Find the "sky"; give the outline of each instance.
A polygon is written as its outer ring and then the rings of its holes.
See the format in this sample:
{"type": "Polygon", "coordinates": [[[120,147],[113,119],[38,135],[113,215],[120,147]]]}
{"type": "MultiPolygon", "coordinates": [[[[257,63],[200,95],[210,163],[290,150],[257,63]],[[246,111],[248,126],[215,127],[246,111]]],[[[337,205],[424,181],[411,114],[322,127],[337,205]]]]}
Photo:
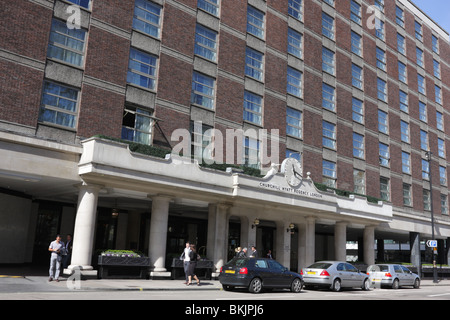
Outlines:
{"type": "Polygon", "coordinates": [[[433,20],[449,33],[450,33],[450,0],[412,0],[413,4],[414,3],[433,20]]]}

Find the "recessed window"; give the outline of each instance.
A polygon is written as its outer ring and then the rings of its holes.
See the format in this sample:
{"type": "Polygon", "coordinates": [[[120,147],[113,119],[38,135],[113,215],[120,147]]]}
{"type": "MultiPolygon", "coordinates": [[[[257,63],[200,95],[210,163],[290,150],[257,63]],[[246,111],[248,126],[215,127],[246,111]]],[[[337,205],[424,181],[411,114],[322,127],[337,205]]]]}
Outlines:
{"type": "Polygon", "coordinates": [[[335,73],[335,67],[334,52],[324,47],[323,46],[322,53],[322,70],[330,74],[334,75],[335,73]]]}
{"type": "Polygon", "coordinates": [[[336,149],[336,125],[333,124],[326,121],[323,121],[323,147],[325,147],[331,149],[336,149]]]}
{"type": "Polygon", "coordinates": [[[404,27],[405,27],[404,20],[404,11],[400,7],[396,6],[396,22],[399,26],[404,27]]]}
{"type": "Polygon", "coordinates": [[[408,94],[401,90],[399,91],[400,109],[400,110],[406,113],[410,112],[409,111],[408,102],[408,94]]]}
{"type": "Polygon", "coordinates": [[[353,97],[352,100],[352,117],[353,121],[363,124],[364,122],[364,116],[363,103],[362,101],[358,99],[353,97]]]}
{"type": "Polygon", "coordinates": [[[387,102],[387,86],[386,81],[383,80],[379,78],[377,80],[377,93],[378,99],[383,101],[386,102],[387,102]]]}
{"type": "Polygon", "coordinates": [[[250,92],[246,91],[244,94],[244,120],[255,124],[260,125],[262,124],[262,105],[263,99],[259,96],[250,92]]]}
{"type": "Polygon", "coordinates": [[[47,57],[52,58],[80,67],[84,65],[85,52],[87,31],[83,29],[69,29],[66,23],[59,20],[53,19],[51,29],[49,42],[48,46],[47,57]]]}
{"type": "Polygon", "coordinates": [[[409,123],[405,122],[406,121],[401,120],[401,141],[406,143],[410,143],[410,134],[409,123]]]}
{"type": "Polygon", "coordinates": [[[378,126],[379,132],[386,134],[388,134],[389,130],[388,119],[388,114],[385,112],[381,110],[378,110],[378,126]]]}
{"type": "Polygon", "coordinates": [[[353,133],[353,156],[357,158],[364,159],[365,148],[364,147],[364,136],[356,133],[353,133]]]}
{"type": "Polygon", "coordinates": [[[244,147],[243,158],[244,156],[243,162],[245,166],[257,169],[261,168],[260,167],[260,144],[259,140],[252,138],[248,137],[244,137],[244,142],[243,149],[244,147]]]}
{"type": "Polygon", "coordinates": [[[288,30],[288,53],[289,53],[301,59],[302,57],[302,35],[296,31],[290,28],[288,30]]]}
{"type": "Polygon", "coordinates": [[[419,22],[415,21],[415,36],[417,40],[422,41],[423,41],[423,31],[422,26],[419,22]]]}
{"type": "Polygon", "coordinates": [[[402,35],[398,34],[397,35],[397,48],[398,52],[403,53],[401,54],[406,55],[406,50],[405,39],[402,35]]]}
{"type": "Polygon", "coordinates": [[[327,14],[323,12],[322,15],[322,35],[323,35],[330,39],[334,40],[334,20],[332,17],[327,14]]]}
{"type": "Polygon", "coordinates": [[[358,194],[364,195],[365,193],[365,171],[355,170],[353,171],[354,185],[354,189],[353,191],[358,194]]]}
{"type": "Polygon", "coordinates": [[[149,145],[151,145],[152,141],[152,133],[153,123],[152,112],[147,110],[131,107],[126,107],[124,111],[122,126],[122,130],[121,137],[122,139],[139,143],[149,145]]]}
{"type": "Polygon", "coordinates": [[[191,103],[199,105],[209,109],[214,109],[215,83],[215,79],[200,73],[195,72],[193,73],[192,86],[191,103]]]}
{"type": "Polygon", "coordinates": [[[427,109],[426,104],[420,101],[419,102],[419,119],[424,122],[426,123],[427,121],[427,109]]]}
{"type": "Polygon", "coordinates": [[[290,67],[288,67],[287,74],[287,91],[290,95],[291,94],[300,98],[302,97],[302,72],[299,71],[290,67]]]}
{"type": "Polygon", "coordinates": [[[66,0],[68,1],[75,4],[87,9],[90,9],[90,0],[66,0]]]}
{"type": "Polygon", "coordinates": [[[380,180],[380,196],[381,200],[386,201],[390,201],[390,190],[389,179],[381,177],[380,180]]]}
{"type": "Polygon", "coordinates": [[[323,83],[322,88],[322,107],[331,111],[335,111],[335,88],[332,87],[325,83],[323,83]]]}
{"type": "Polygon", "coordinates": [[[198,8],[205,10],[205,11],[210,13],[215,16],[218,16],[219,14],[219,0],[198,0],[197,4],[198,8]]]}
{"type": "Polygon", "coordinates": [[[423,191],[423,207],[425,211],[431,211],[431,204],[430,191],[425,189],[423,191]]]}
{"type": "Polygon", "coordinates": [[[362,56],[362,39],[361,35],[357,34],[357,33],[352,31],[351,34],[351,51],[359,56],[362,56]]]}
{"type": "Polygon", "coordinates": [[[389,167],[390,158],[389,147],[388,145],[381,143],[379,143],[379,161],[380,165],[385,167],[389,167]]]}
{"type": "Polygon", "coordinates": [[[197,24],[196,28],[195,43],[195,54],[196,54],[206,59],[213,61],[217,61],[217,32],[214,31],[201,25],[197,24]]]}
{"type": "Polygon", "coordinates": [[[403,184],[403,205],[406,206],[412,206],[412,198],[411,185],[407,184],[403,184]]]}
{"type": "Polygon", "coordinates": [[[157,57],[132,48],[131,47],[130,54],[129,65],[127,77],[127,82],[133,84],[146,88],[154,90],[156,86],[156,79],[157,57]]]}
{"type": "Polygon", "coordinates": [[[362,68],[355,64],[352,64],[352,85],[357,88],[362,90],[363,88],[363,79],[362,68]]]}
{"type": "Polygon", "coordinates": [[[376,48],[377,66],[380,70],[386,71],[386,55],[385,51],[384,51],[378,47],[376,48]]]}
{"type": "Polygon", "coordinates": [[[336,171],[336,163],[331,162],[324,160],[323,161],[322,165],[323,177],[323,183],[327,186],[331,188],[336,188],[336,180],[337,176],[336,171]]]}
{"type": "Polygon", "coordinates": [[[351,20],[356,23],[360,25],[361,25],[362,18],[361,9],[361,5],[356,2],[357,1],[351,0],[351,20]]]}
{"type": "Polygon", "coordinates": [[[259,52],[248,47],[246,49],[246,60],[245,73],[246,75],[251,77],[260,81],[263,81],[263,54],[259,52]]]}
{"type": "Polygon", "coordinates": [[[288,107],[287,109],[286,124],[287,124],[286,128],[286,132],[287,134],[298,138],[302,138],[302,112],[288,107]]]}
{"type": "Polygon", "coordinates": [[[288,5],[288,14],[300,21],[302,21],[302,0],[289,0],[288,5]]]}
{"type": "Polygon", "coordinates": [[[402,83],[407,83],[407,76],[406,65],[399,61],[398,64],[399,81],[404,82],[402,83]]]}
{"type": "Polygon", "coordinates": [[[39,116],[39,121],[45,123],[53,124],[64,127],[72,128],[76,128],[77,123],[78,101],[78,97],[79,91],[65,86],[56,84],[45,80],[43,88],[43,93],[39,116]]]}
{"type": "Polygon", "coordinates": [[[251,6],[247,6],[247,32],[259,38],[263,39],[264,37],[264,13],[261,11],[251,6]]]}
{"type": "Polygon", "coordinates": [[[160,38],[161,19],[161,15],[162,7],[152,2],[144,0],[135,0],[135,6],[133,22],[133,28],[156,38],[160,38]]]}
{"type": "Polygon", "coordinates": [[[411,174],[411,167],[410,154],[405,152],[402,152],[402,172],[406,174],[411,174]]]}

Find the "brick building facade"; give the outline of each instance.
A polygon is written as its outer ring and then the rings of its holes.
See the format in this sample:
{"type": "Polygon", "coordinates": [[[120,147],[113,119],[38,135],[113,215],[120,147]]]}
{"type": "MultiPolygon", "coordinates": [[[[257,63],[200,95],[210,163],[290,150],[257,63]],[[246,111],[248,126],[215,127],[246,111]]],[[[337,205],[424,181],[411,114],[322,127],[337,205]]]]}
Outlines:
{"type": "MultiPolygon", "coordinates": [[[[279,136],[271,135],[270,139],[279,141],[280,162],[291,155],[299,159],[313,181],[334,189],[365,195],[391,203],[398,215],[426,222],[432,210],[444,227],[450,229],[448,202],[448,156],[445,150],[450,150],[449,102],[450,98],[450,35],[408,0],[351,0],[347,1],[289,0],[251,0],[247,1],[209,0],[75,0],[5,0],[0,9],[0,131],[22,141],[28,138],[55,144],[55,149],[81,148],[81,141],[99,135],[168,148],[177,143],[169,140],[174,130],[182,128],[192,131],[192,122],[201,121],[205,128],[215,128],[224,133],[226,129],[279,129],[279,136]],[[80,27],[69,29],[66,22],[74,17],[79,17],[80,27]],[[429,163],[426,154],[428,147],[433,155],[429,163]]],[[[40,198],[25,188],[13,189],[6,181],[1,187],[5,194],[23,193],[25,197],[40,198]]],[[[5,166],[5,177],[12,178],[5,166]]],[[[56,199],[67,204],[69,198],[56,199]]]]}

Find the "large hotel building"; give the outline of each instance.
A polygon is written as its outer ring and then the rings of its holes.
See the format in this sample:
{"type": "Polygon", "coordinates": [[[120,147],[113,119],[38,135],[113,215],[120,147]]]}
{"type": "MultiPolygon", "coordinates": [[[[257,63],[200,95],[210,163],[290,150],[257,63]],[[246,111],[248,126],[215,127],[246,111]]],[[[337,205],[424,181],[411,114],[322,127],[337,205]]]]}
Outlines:
{"type": "Polygon", "coordinates": [[[213,262],[217,271],[234,253],[235,248],[255,245],[261,256],[270,250],[278,261],[296,271],[320,259],[352,260],[367,264],[383,261],[411,262],[415,267],[432,261],[432,251],[424,244],[435,236],[438,262],[448,264],[450,243],[449,193],[448,189],[450,137],[450,35],[410,0],[16,0],[2,0],[0,6],[0,264],[48,264],[48,246],[58,232],[75,236],[70,271],[76,267],[95,272],[98,252],[107,249],[136,249],[150,256],[152,276],[167,276],[174,258],[179,258],[186,240],[197,244],[201,256],[213,262]],[[170,153],[182,143],[186,146],[179,155],[170,153]],[[266,164],[263,155],[280,153],[266,164]],[[221,164],[218,155],[233,161],[221,164]],[[292,164],[299,172],[290,176],[292,164]],[[177,133],[188,132],[183,139],[177,133]]]}

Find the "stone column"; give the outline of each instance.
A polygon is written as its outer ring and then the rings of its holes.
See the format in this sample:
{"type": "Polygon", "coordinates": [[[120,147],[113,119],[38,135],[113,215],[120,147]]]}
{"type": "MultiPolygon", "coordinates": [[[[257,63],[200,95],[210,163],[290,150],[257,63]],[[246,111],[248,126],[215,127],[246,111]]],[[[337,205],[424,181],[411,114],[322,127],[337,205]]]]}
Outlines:
{"type": "Polygon", "coordinates": [[[83,183],[79,188],[78,203],[73,236],[74,239],[71,264],[68,269],[72,271],[75,269],[86,270],[93,270],[91,263],[92,255],[94,244],[94,236],[96,223],[98,195],[101,188],[101,186],[83,183]]]}
{"type": "Polygon", "coordinates": [[[288,233],[287,231],[290,223],[285,221],[277,221],[276,223],[277,227],[276,240],[277,255],[276,260],[284,266],[290,269],[290,260],[291,240],[291,236],[290,229],[288,233]]]}
{"type": "Polygon", "coordinates": [[[347,229],[347,223],[345,222],[337,222],[335,226],[335,259],[339,261],[346,261],[346,244],[347,239],[346,235],[347,229]]]}
{"type": "Polygon", "coordinates": [[[375,251],[374,247],[375,243],[375,227],[373,226],[366,226],[364,230],[364,236],[363,234],[364,242],[364,260],[365,264],[370,265],[374,264],[375,262],[375,251]]]}
{"type": "Polygon", "coordinates": [[[218,204],[215,216],[215,235],[214,242],[213,261],[216,268],[216,272],[219,272],[221,267],[226,263],[227,257],[227,247],[228,239],[227,235],[228,213],[230,206],[226,204],[218,204]]]}
{"type": "Polygon", "coordinates": [[[217,204],[213,203],[211,203],[208,207],[208,217],[207,238],[207,247],[206,251],[207,259],[213,261],[214,259],[215,244],[216,222],[216,218],[217,204]]]}
{"type": "Polygon", "coordinates": [[[299,224],[298,249],[298,270],[307,267],[315,262],[315,217],[307,217],[304,223],[299,224]]]}
{"type": "Polygon", "coordinates": [[[410,260],[411,264],[417,267],[417,274],[422,277],[421,273],[422,269],[421,257],[420,242],[420,234],[415,232],[410,232],[410,260]]]}
{"type": "Polygon", "coordinates": [[[169,204],[171,200],[171,196],[160,195],[152,197],[152,206],[150,230],[149,241],[149,255],[151,268],[153,272],[163,272],[167,271],[165,267],[166,247],[169,210],[169,204]]]}

